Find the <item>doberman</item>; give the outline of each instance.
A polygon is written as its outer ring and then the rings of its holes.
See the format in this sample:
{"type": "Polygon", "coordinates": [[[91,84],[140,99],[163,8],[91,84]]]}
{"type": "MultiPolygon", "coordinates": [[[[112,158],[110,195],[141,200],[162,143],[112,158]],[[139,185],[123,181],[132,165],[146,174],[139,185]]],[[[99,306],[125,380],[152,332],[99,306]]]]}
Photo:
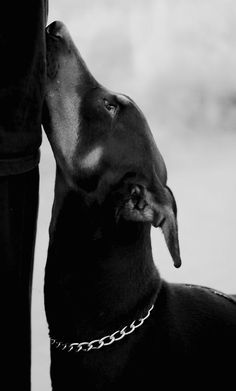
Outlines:
{"type": "Polygon", "coordinates": [[[53,390],[121,390],[166,389],[170,386],[191,389],[218,386],[228,390],[227,385],[234,376],[231,354],[236,354],[236,302],[233,298],[209,288],[193,285],[169,283],[161,278],[153,260],[150,235],[151,225],[161,228],[175,266],[179,267],[181,263],[178,240],[176,204],[172,192],[167,186],[167,174],[164,161],[155,143],[145,117],[135,103],[128,96],[111,92],[98,83],[92,75],[80,55],[65,25],[60,22],[54,22],[47,27],[47,57],[48,73],[44,112],[44,127],[52,147],[56,162],[55,194],[50,227],[50,240],[45,275],[45,305],[51,344],[51,376],[53,390]]]}

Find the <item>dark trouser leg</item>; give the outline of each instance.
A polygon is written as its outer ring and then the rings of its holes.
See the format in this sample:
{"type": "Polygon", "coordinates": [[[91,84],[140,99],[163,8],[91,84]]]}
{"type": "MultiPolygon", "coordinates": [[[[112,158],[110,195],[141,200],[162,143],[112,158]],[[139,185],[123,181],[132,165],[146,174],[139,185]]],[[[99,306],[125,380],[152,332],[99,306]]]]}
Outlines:
{"type": "Polygon", "coordinates": [[[4,389],[11,391],[18,390],[30,391],[31,340],[31,296],[33,263],[38,205],[39,177],[39,172],[38,167],[31,171],[23,174],[4,177],[0,177],[0,284],[1,288],[0,299],[1,317],[0,336],[1,365],[1,383],[5,384],[4,389]]]}

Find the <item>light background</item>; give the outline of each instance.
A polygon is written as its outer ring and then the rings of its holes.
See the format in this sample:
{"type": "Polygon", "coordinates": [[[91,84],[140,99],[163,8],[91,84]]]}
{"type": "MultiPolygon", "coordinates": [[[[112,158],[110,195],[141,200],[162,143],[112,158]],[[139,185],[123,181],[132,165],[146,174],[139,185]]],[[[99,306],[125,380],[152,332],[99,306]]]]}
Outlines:
{"type": "MultiPolygon", "coordinates": [[[[154,258],[163,278],[169,281],[195,283],[210,286],[228,293],[236,293],[236,264],[234,247],[236,240],[236,174],[236,49],[236,4],[234,0],[54,0],[49,1],[49,21],[62,20],[68,27],[81,53],[97,80],[110,89],[130,95],[145,113],[159,148],[165,160],[169,176],[168,183],[174,193],[177,203],[181,254],[183,262],[181,269],[174,268],[161,233],[153,229],[152,233],[154,258]]],[[[49,345],[43,300],[43,282],[48,242],[48,229],[52,205],[55,164],[46,136],[42,145],[40,203],[33,286],[32,333],[33,338],[32,369],[32,391],[50,391],[49,366],[49,345]]]]}

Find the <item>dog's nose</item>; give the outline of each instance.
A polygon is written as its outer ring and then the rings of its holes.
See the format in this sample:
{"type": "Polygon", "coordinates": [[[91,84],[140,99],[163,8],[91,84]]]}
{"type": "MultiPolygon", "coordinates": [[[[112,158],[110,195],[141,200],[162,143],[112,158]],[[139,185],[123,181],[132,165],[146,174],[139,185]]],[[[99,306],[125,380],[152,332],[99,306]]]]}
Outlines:
{"type": "Polygon", "coordinates": [[[58,21],[55,21],[48,25],[46,29],[46,33],[50,35],[55,37],[62,38],[65,34],[66,30],[67,31],[66,27],[62,22],[58,21]]]}

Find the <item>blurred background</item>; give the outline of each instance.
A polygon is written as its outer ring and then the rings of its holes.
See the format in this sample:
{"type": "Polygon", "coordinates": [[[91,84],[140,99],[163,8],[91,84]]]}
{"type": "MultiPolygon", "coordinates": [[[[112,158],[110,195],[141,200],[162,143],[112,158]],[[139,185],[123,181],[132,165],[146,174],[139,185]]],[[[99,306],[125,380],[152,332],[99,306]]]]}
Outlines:
{"type": "MultiPolygon", "coordinates": [[[[236,31],[236,2],[232,0],[89,0],[49,0],[49,23],[54,20],[62,20],[68,27],[89,68],[97,80],[108,88],[131,96],[144,112],[168,169],[168,183],[177,200],[180,244],[183,266],[175,270],[159,229],[152,230],[153,250],[155,261],[163,278],[169,281],[194,283],[209,286],[227,293],[236,293],[236,261],[234,248],[236,227],[236,174],[236,31]]],[[[32,327],[33,341],[32,391],[50,391],[49,365],[49,345],[43,300],[43,283],[48,241],[48,229],[52,207],[55,166],[53,157],[45,136],[42,145],[40,204],[33,287],[32,327]]]]}

